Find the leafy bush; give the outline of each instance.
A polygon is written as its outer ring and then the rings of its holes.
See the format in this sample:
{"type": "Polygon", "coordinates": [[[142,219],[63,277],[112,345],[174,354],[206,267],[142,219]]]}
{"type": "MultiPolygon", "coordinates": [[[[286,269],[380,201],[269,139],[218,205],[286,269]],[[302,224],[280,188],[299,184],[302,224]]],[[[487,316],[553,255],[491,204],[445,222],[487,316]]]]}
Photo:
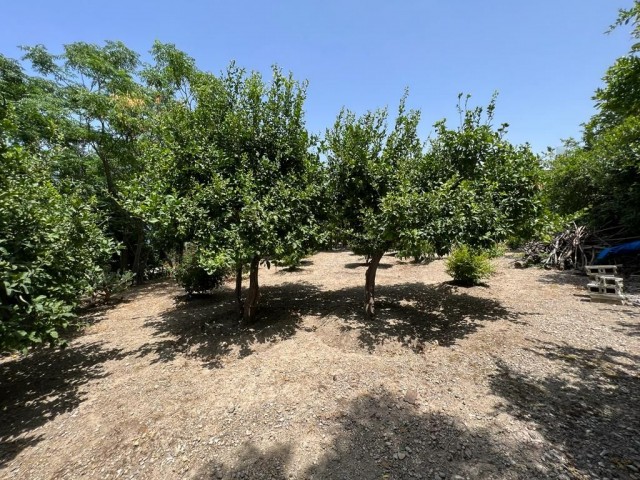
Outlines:
{"type": "Polygon", "coordinates": [[[485,251],[486,255],[489,259],[498,258],[504,256],[507,250],[507,243],[495,243],[485,251]]]}
{"type": "Polygon", "coordinates": [[[92,291],[92,282],[116,250],[116,244],[106,237],[100,227],[102,220],[95,212],[90,200],[61,194],[45,162],[40,158],[27,154],[18,147],[6,147],[0,143],[0,156],[3,166],[3,173],[0,177],[0,286],[0,351],[25,350],[30,346],[47,343],[53,345],[60,343],[60,331],[68,327],[74,319],[74,310],[81,298],[92,291]]]}
{"type": "Polygon", "coordinates": [[[453,277],[456,282],[465,285],[472,285],[479,284],[481,280],[489,277],[493,272],[493,268],[486,253],[471,248],[465,245],[462,245],[453,250],[446,263],[446,272],[453,277]]]}
{"type": "Polygon", "coordinates": [[[225,266],[215,265],[204,265],[197,248],[192,244],[187,244],[181,260],[175,270],[175,276],[177,281],[185,290],[188,294],[208,292],[221,286],[229,272],[225,266]]]}
{"type": "Polygon", "coordinates": [[[102,296],[105,302],[108,302],[114,294],[120,293],[127,289],[133,282],[135,278],[135,274],[131,271],[119,272],[115,272],[105,269],[99,273],[94,281],[93,292],[93,299],[102,296]]]}
{"type": "Polygon", "coordinates": [[[418,233],[414,230],[404,231],[399,233],[397,257],[401,259],[412,259],[415,263],[424,262],[428,262],[436,258],[437,253],[435,247],[428,241],[420,238],[418,233]]]}

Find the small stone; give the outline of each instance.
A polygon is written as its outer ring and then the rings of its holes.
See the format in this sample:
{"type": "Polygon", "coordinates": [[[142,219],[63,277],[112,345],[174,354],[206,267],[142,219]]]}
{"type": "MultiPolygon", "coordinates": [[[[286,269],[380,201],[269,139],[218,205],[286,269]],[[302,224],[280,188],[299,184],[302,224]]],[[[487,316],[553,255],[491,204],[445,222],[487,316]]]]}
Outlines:
{"type": "Polygon", "coordinates": [[[399,452],[398,455],[398,459],[402,460],[406,457],[406,453],[404,452],[399,452]]]}
{"type": "Polygon", "coordinates": [[[417,402],[418,394],[416,390],[414,389],[409,389],[406,393],[404,397],[404,401],[410,404],[415,405],[417,402]]]}
{"type": "Polygon", "coordinates": [[[235,411],[235,407],[234,405],[230,405],[227,410],[227,412],[231,414],[232,413],[235,411]]]}
{"type": "Polygon", "coordinates": [[[627,467],[629,469],[633,471],[634,472],[639,472],[639,470],[636,466],[632,464],[628,464],[627,467]]]}

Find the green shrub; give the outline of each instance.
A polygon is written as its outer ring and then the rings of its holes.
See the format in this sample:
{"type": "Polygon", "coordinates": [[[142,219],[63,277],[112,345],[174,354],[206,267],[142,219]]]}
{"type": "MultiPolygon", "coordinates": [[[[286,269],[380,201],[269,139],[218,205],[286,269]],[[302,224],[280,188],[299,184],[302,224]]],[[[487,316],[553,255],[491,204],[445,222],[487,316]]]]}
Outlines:
{"type": "Polygon", "coordinates": [[[93,200],[60,193],[59,184],[53,182],[46,162],[16,147],[4,148],[0,143],[0,160],[4,166],[0,180],[0,352],[19,350],[25,351],[32,346],[46,344],[55,345],[61,343],[60,332],[74,323],[74,312],[81,298],[93,291],[95,277],[107,264],[116,250],[115,242],[106,237],[100,226],[103,220],[95,211],[93,200]]]}
{"type": "Polygon", "coordinates": [[[197,248],[192,244],[187,244],[181,260],[175,270],[175,276],[177,281],[185,290],[188,294],[208,292],[221,286],[229,272],[227,268],[222,266],[217,266],[206,268],[203,265],[197,248]]]}
{"type": "Polygon", "coordinates": [[[432,244],[426,241],[416,241],[405,245],[404,248],[398,250],[397,257],[401,259],[406,259],[411,258],[416,263],[432,261],[436,256],[436,251],[432,244]]]}
{"type": "Polygon", "coordinates": [[[486,250],[486,254],[489,259],[498,258],[504,256],[507,250],[507,243],[495,243],[486,250]]]}
{"type": "Polygon", "coordinates": [[[462,245],[453,250],[446,263],[446,272],[453,277],[456,282],[465,285],[475,285],[480,283],[482,279],[488,278],[493,272],[493,268],[486,253],[471,248],[465,245],[462,245]]]}
{"type": "Polygon", "coordinates": [[[93,296],[94,299],[102,297],[105,303],[110,301],[113,295],[123,292],[129,287],[131,286],[135,278],[134,273],[130,271],[120,272],[114,272],[105,268],[97,274],[95,281],[94,279],[93,296]]]}

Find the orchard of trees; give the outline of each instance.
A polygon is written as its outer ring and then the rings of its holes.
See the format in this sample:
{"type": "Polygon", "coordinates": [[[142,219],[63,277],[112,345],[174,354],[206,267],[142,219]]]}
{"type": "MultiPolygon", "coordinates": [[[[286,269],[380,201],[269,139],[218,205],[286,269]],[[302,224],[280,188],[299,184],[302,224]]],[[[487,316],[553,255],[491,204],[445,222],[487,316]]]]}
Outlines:
{"type": "MultiPolygon", "coordinates": [[[[238,317],[245,324],[255,321],[260,300],[259,266],[294,265],[312,252],[341,244],[368,258],[364,289],[365,314],[375,315],[375,273],[384,254],[393,251],[404,257],[447,254],[458,247],[472,256],[503,241],[517,243],[546,231],[548,218],[566,214],[594,224],[617,222],[636,232],[640,229],[639,144],[638,47],[611,67],[595,97],[599,112],[586,124],[583,141],[573,142],[543,170],[543,161],[526,145],[513,145],[505,138],[507,125],[494,126],[495,97],[485,108],[468,106],[469,97],[459,97],[460,126],[437,122],[431,139],[419,138],[420,111],[407,109],[407,92],[395,110],[373,110],[359,115],[345,108],[321,138],[308,132],[305,122],[306,84],[274,66],[269,79],[231,64],[219,76],[199,69],[194,59],[170,44],[154,43],[149,64],[119,41],[98,45],[76,42],[54,54],[43,46],[26,47],[21,61],[0,56],[0,274],[0,351],[24,350],[37,344],[59,344],[61,331],[75,323],[77,307],[90,296],[107,295],[132,281],[142,283],[150,271],[167,262],[187,292],[210,290],[235,275],[238,317]]],[[[619,23],[634,22],[637,37],[640,6],[620,13],[619,23]]]]}

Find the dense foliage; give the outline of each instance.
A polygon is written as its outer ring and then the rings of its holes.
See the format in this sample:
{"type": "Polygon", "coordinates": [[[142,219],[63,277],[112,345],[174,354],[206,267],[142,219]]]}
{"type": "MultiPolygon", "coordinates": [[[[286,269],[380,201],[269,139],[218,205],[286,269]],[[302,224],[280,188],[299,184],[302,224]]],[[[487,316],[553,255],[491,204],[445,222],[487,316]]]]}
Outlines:
{"type": "Polygon", "coordinates": [[[206,269],[202,265],[206,262],[203,262],[196,246],[192,244],[187,244],[183,253],[181,261],[177,267],[175,273],[175,277],[178,282],[185,290],[190,295],[194,293],[205,293],[221,286],[228,271],[223,265],[212,271],[206,269]]]}
{"type": "Polygon", "coordinates": [[[174,85],[188,85],[190,101],[171,101],[158,118],[147,157],[152,168],[161,173],[143,195],[175,198],[174,213],[165,219],[175,224],[181,242],[188,241],[197,246],[200,265],[210,273],[231,268],[236,269],[238,302],[246,321],[254,321],[259,298],[258,271],[261,262],[269,267],[271,261],[293,261],[307,253],[318,236],[318,213],[324,209],[321,194],[321,167],[317,155],[311,154],[312,140],[305,128],[303,107],[306,86],[274,67],[271,82],[266,83],[258,73],[249,74],[232,64],[221,77],[197,71],[188,57],[169,46],[156,45],[157,68],[152,72],[155,78],[174,78],[174,85]],[[241,298],[242,273],[245,268],[250,272],[248,293],[245,299],[241,298]],[[179,80],[170,72],[182,72],[179,80]],[[168,51],[172,55],[164,61],[168,51]]]}
{"type": "MultiPolygon", "coordinates": [[[[579,214],[596,229],[615,228],[621,229],[624,236],[630,237],[640,235],[640,212],[637,207],[640,203],[640,88],[640,58],[637,54],[639,44],[634,44],[629,54],[618,59],[608,70],[603,79],[604,85],[595,92],[594,98],[597,112],[585,125],[583,137],[579,143],[573,140],[566,142],[565,151],[552,160],[547,178],[547,197],[551,209],[561,214],[579,214]]],[[[640,3],[636,1],[631,9],[621,11],[618,21],[614,27],[628,23],[634,24],[633,37],[639,38],[640,3]]]]}
{"type": "Polygon", "coordinates": [[[444,120],[435,124],[436,134],[429,143],[427,154],[413,172],[418,193],[431,203],[426,221],[430,224],[429,239],[438,253],[448,253],[453,245],[464,244],[476,247],[488,248],[512,236],[529,237],[534,233],[540,209],[540,188],[541,170],[539,158],[533,154],[529,145],[514,145],[505,139],[508,125],[493,126],[495,97],[486,108],[458,106],[463,123],[456,129],[449,128],[444,120]]]}
{"type": "Polygon", "coordinates": [[[107,230],[122,246],[114,260],[114,268],[133,271],[139,281],[143,280],[145,259],[149,254],[145,237],[146,229],[142,220],[126,209],[120,192],[134,181],[141,168],[140,140],[148,133],[148,122],[153,104],[148,88],[138,80],[141,68],[138,54],[119,42],[107,41],[103,47],[78,41],[64,46],[62,54],[52,54],[43,46],[25,47],[25,58],[38,75],[27,80],[34,86],[24,98],[16,103],[19,118],[26,124],[35,118],[43,126],[35,132],[31,132],[27,139],[32,148],[57,148],[60,152],[55,165],[57,178],[68,181],[80,193],[97,198],[108,221],[107,230]]]}
{"type": "Polygon", "coordinates": [[[483,280],[490,277],[493,272],[493,268],[489,260],[488,254],[484,252],[476,250],[466,245],[461,245],[452,251],[446,262],[446,270],[448,274],[452,276],[457,283],[467,286],[478,284],[483,280]]]}
{"type": "Polygon", "coordinates": [[[483,108],[460,108],[463,121],[458,129],[449,129],[443,120],[435,125],[437,136],[429,141],[424,153],[417,134],[419,113],[405,109],[405,97],[401,101],[394,128],[387,131],[387,110],[369,112],[359,118],[344,110],[326,137],[331,204],[336,206],[333,219],[339,236],[352,250],[366,255],[370,260],[365,279],[365,310],[370,315],[374,314],[375,280],[377,267],[386,250],[399,250],[402,254],[417,257],[433,253],[446,254],[456,245],[463,244],[487,248],[509,236],[530,234],[540,207],[539,192],[540,164],[528,145],[514,146],[504,139],[506,125],[496,129],[491,125],[495,104],[491,102],[483,116],[483,108]]]}
{"type": "Polygon", "coordinates": [[[101,227],[103,221],[92,204],[74,194],[61,193],[64,189],[54,183],[46,159],[32,156],[23,147],[0,145],[3,174],[0,178],[0,276],[0,351],[26,348],[30,345],[44,343],[57,344],[61,333],[73,320],[73,310],[83,295],[92,293],[111,256],[116,250],[114,241],[106,237],[101,227]]]}

